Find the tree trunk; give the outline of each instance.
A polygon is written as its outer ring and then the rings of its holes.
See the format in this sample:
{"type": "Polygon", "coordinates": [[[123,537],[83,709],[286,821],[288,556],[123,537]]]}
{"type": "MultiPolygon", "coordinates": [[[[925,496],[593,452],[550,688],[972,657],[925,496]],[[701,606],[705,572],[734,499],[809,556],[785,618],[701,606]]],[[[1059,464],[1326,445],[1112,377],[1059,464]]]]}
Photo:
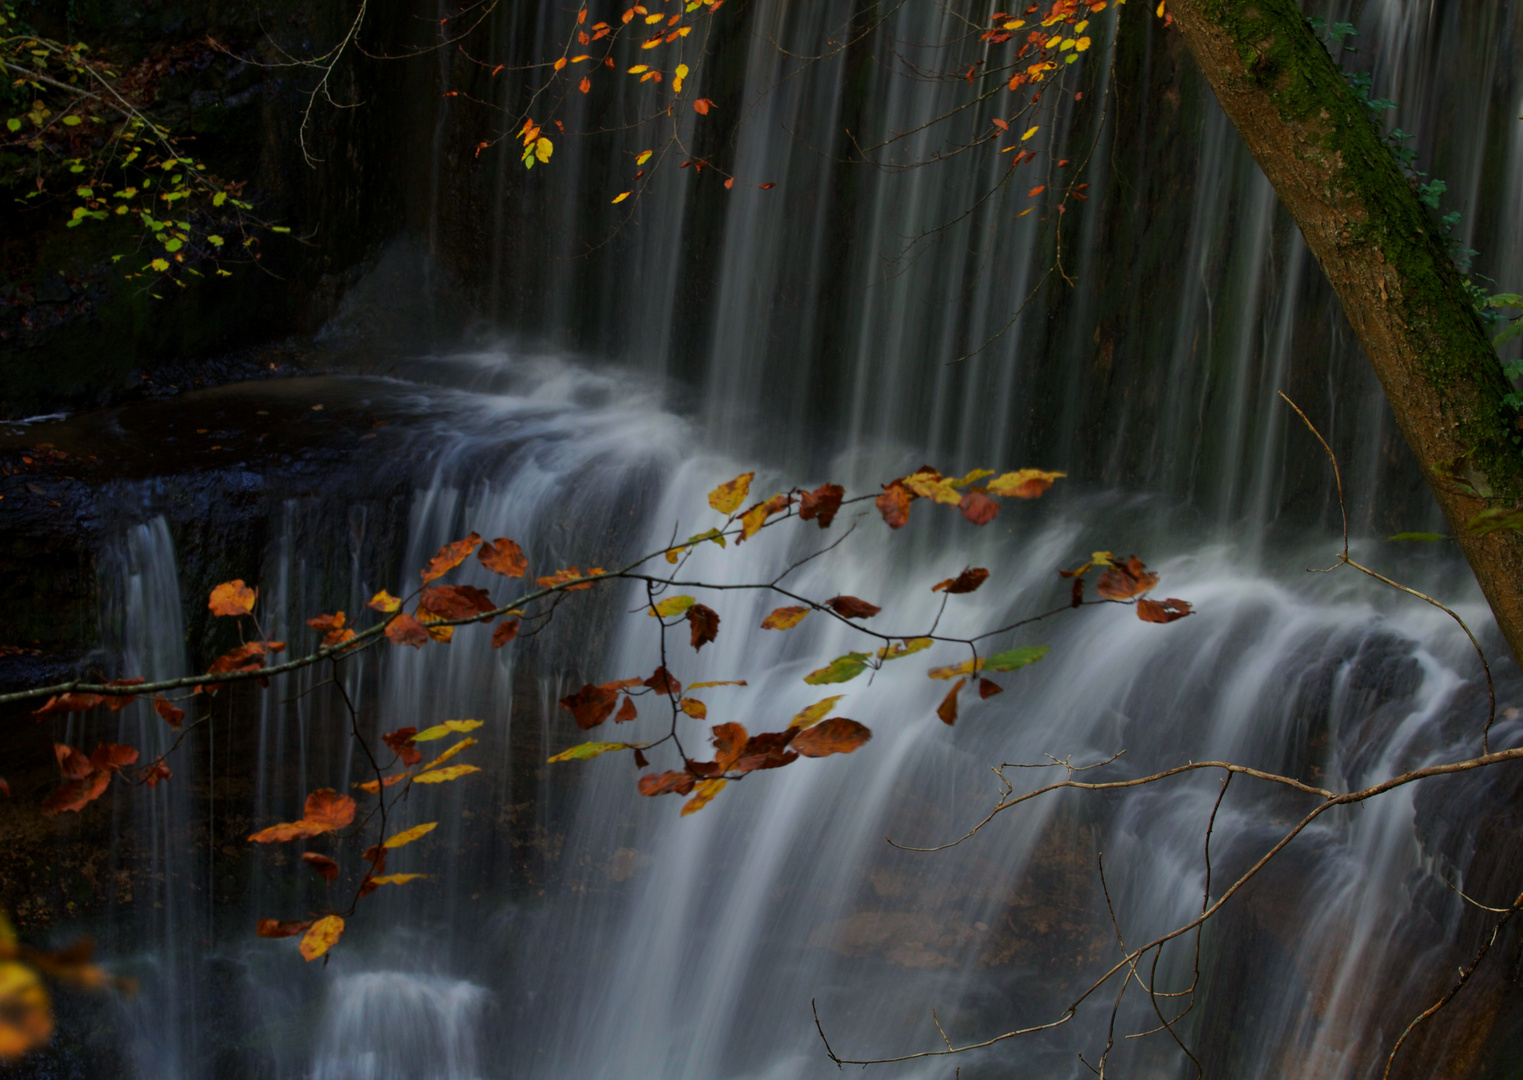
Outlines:
{"type": "Polygon", "coordinates": [[[1523,665],[1523,532],[1502,529],[1477,538],[1464,533],[1464,524],[1488,506],[1515,506],[1523,492],[1523,453],[1517,442],[1517,414],[1501,401],[1511,389],[1438,230],[1385,144],[1374,121],[1292,0],[1167,0],[1174,19],[1220,103],[1291,214],[1331,283],[1379,378],[1401,429],[1454,532],[1517,660],[1523,665]]]}

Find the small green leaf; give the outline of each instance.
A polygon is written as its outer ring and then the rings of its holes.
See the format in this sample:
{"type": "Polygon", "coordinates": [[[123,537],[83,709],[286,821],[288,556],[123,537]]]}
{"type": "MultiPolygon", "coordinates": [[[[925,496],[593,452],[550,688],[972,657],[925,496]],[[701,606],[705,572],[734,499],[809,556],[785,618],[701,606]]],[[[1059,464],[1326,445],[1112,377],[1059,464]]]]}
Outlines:
{"type": "Polygon", "coordinates": [[[1495,507],[1482,511],[1465,523],[1464,530],[1470,536],[1483,536],[1495,531],[1504,530],[1523,530],[1523,509],[1495,507]]]}
{"type": "Polygon", "coordinates": [[[67,126],[79,126],[82,122],[80,117],[71,114],[64,117],[63,116],[62,123],[67,126]]]}
{"type": "Polygon", "coordinates": [[[1523,334],[1523,319],[1512,323],[1493,339],[1494,346],[1500,346],[1523,334]]]}
{"type": "Polygon", "coordinates": [[[588,742],[574,746],[548,759],[548,763],[554,763],[573,760],[589,759],[608,752],[626,749],[638,748],[638,744],[607,742],[588,742]]]}
{"type": "Polygon", "coordinates": [[[834,660],[827,666],[811,673],[803,679],[809,685],[820,685],[846,682],[860,675],[867,667],[868,654],[855,652],[851,652],[834,660]]]}
{"type": "Polygon", "coordinates": [[[177,239],[169,239],[164,244],[165,250],[171,253],[178,252],[183,245],[181,241],[177,239]]]}
{"type": "Polygon", "coordinates": [[[22,120],[15,118],[11,118],[7,120],[7,127],[9,131],[14,132],[18,131],[22,125],[22,120]]]}
{"type": "Polygon", "coordinates": [[[214,246],[219,248],[224,245],[224,238],[219,235],[212,234],[207,236],[206,240],[214,246]]]}
{"type": "Polygon", "coordinates": [[[291,229],[288,227],[272,226],[271,231],[275,233],[286,234],[290,233],[291,229]]]}
{"type": "Polygon", "coordinates": [[[214,207],[221,207],[227,198],[226,192],[218,192],[213,196],[212,203],[214,207]]]}
{"type": "Polygon", "coordinates": [[[990,657],[984,666],[986,670],[1001,671],[1010,671],[1038,661],[1050,652],[1050,646],[1040,645],[1009,650],[990,657]]]}
{"type": "Polygon", "coordinates": [[[1427,532],[1405,532],[1389,536],[1390,541],[1406,541],[1427,542],[1442,541],[1450,538],[1442,534],[1427,532]]]}

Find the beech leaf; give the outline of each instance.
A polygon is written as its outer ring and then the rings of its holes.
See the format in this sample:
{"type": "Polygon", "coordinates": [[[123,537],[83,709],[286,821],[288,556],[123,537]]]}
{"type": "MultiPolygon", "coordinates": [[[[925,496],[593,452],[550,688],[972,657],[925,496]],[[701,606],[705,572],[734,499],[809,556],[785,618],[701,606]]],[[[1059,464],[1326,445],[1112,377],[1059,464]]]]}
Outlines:
{"type": "Polygon", "coordinates": [[[790,629],[798,624],[809,614],[811,609],[805,606],[788,606],[775,609],[765,618],[761,625],[762,629],[783,630],[790,629]]]}
{"type": "Polygon", "coordinates": [[[382,845],[385,849],[394,849],[405,845],[420,838],[437,828],[439,822],[432,822],[415,826],[387,838],[382,845]]]}
{"type": "Polygon", "coordinates": [[[257,600],[257,589],[247,586],[241,578],[216,586],[211,592],[208,603],[209,610],[216,616],[238,616],[250,614],[257,600]]]}
{"type": "Polygon", "coordinates": [[[342,936],[345,928],[345,922],[339,915],[328,915],[318,920],[309,927],[303,936],[300,945],[301,955],[309,962],[327,953],[338,941],[342,936]]]}

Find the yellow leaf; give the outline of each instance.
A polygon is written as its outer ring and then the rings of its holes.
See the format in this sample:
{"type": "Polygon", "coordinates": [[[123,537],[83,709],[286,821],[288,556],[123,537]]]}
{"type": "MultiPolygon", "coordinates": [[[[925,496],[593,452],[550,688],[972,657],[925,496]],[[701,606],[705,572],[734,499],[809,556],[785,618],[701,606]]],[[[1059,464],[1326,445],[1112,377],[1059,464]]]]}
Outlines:
{"type": "Polygon", "coordinates": [[[805,729],[812,726],[822,720],[826,715],[844,695],[835,695],[822,700],[804,709],[793,718],[789,725],[790,729],[805,729]]]}
{"type": "Polygon", "coordinates": [[[563,57],[556,60],[553,66],[554,70],[558,72],[566,66],[568,62],[566,58],[563,57]]]}
{"type": "Polygon", "coordinates": [[[437,828],[439,822],[434,822],[416,826],[394,835],[383,842],[383,847],[389,849],[397,848],[418,839],[437,828]]]}
{"type": "Polygon", "coordinates": [[[582,54],[571,58],[571,62],[576,63],[582,62],[591,59],[590,55],[586,54],[582,54]]]}
{"type": "Polygon", "coordinates": [[[995,470],[989,469],[974,469],[961,478],[947,480],[953,487],[964,487],[984,477],[994,475],[995,470]]]}
{"type": "Polygon", "coordinates": [[[416,873],[401,873],[370,878],[376,884],[391,884],[398,885],[419,879],[426,879],[428,875],[416,873]]]}
{"type": "Polygon", "coordinates": [[[53,1033],[53,1021],[49,994],[33,968],[14,961],[0,962],[0,1061],[8,1061],[47,1043],[53,1033]]]}
{"type": "Polygon", "coordinates": [[[421,771],[432,769],[464,750],[476,744],[477,740],[467,737],[447,750],[433,761],[424,766],[421,771]]]}
{"type": "Polygon", "coordinates": [[[613,204],[617,204],[628,198],[631,192],[625,191],[614,197],[611,201],[613,204]]]}
{"type": "Polygon", "coordinates": [[[400,609],[402,601],[385,590],[380,590],[372,598],[366,606],[383,613],[393,613],[400,609]]]}
{"type": "Polygon", "coordinates": [[[328,915],[316,921],[305,933],[300,944],[301,955],[309,962],[325,954],[336,944],[343,934],[345,927],[344,919],[336,915],[328,915]]]}
{"type": "Polygon", "coordinates": [[[918,652],[930,647],[935,642],[930,637],[924,637],[906,640],[877,650],[877,656],[882,660],[895,659],[918,652]]]}
{"type": "Polygon", "coordinates": [[[414,783],[439,783],[455,779],[461,776],[481,771],[479,767],[468,765],[457,765],[421,774],[414,778],[414,783]]]}
{"type": "Polygon", "coordinates": [[[674,93],[680,93],[683,87],[685,79],[690,71],[686,64],[679,64],[675,70],[672,86],[674,93]]]}
{"type": "Polygon", "coordinates": [[[746,680],[727,680],[725,681],[706,681],[689,684],[688,689],[692,689],[732,685],[743,686],[749,685],[746,680]]]}
{"type": "Polygon", "coordinates": [[[701,781],[696,785],[692,796],[684,805],[681,811],[681,816],[686,816],[704,808],[723,788],[728,781],[722,778],[701,781]]]}
{"type": "Polygon", "coordinates": [[[1075,44],[1075,49],[1080,52],[1087,51],[1091,46],[1092,42],[1090,37],[1086,36],[1078,39],[1075,44]]]}
{"type": "Polygon", "coordinates": [[[947,478],[938,478],[922,472],[905,477],[901,482],[904,487],[923,497],[948,505],[958,505],[963,497],[953,486],[953,482],[947,478]]]}
{"type": "Polygon", "coordinates": [[[548,163],[553,153],[553,145],[550,139],[541,136],[536,142],[535,147],[535,155],[537,159],[541,164],[548,163]]]}
{"type": "Polygon", "coordinates": [[[169,270],[169,264],[164,258],[154,258],[150,264],[151,268],[161,273],[169,270]]]}
{"type": "Polygon", "coordinates": [[[971,658],[955,665],[933,668],[929,670],[928,675],[934,679],[948,680],[953,678],[970,675],[976,671],[982,670],[986,662],[985,658],[980,657],[976,662],[971,658]]]}
{"type": "Polygon", "coordinates": [[[635,163],[638,165],[643,165],[653,154],[653,150],[645,150],[638,155],[635,163]]]}
{"type": "Polygon", "coordinates": [[[790,629],[798,624],[810,613],[810,608],[803,606],[789,606],[775,609],[766,617],[761,625],[762,629],[783,630],[790,629]]]}
{"type": "Polygon", "coordinates": [[[667,598],[648,610],[648,615],[668,618],[682,614],[696,603],[696,599],[686,595],[678,595],[667,598]]]}
{"type": "Polygon", "coordinates": [[[427,728],[413,736],[413,742],[431,741],[443,738],[454,732],[468,732],[483,726],[482,720],[449,720],[437,725],[427,728]]]}
{"type": "Polygon", "coordinates": [[[706,719],[707,715],[706,705],[701,701],[690,698],[684,698],[679,703],[679,708],[686,714],[696,719],[706,719]]]}
{"type": "Polygon", "coordinates": [[[748,494],[751,482],[754,477],[755,472],[747,472],[717,487],[708,494],[708,502],[713,509],[728,516],[738,509],[748,494]]]}
{"type": "Polygon", "coordinates": [[[547,763],[555,763],[568,761],[589,759],[608,752],[632,748],[632,744],[608,742],[587,742],[572,747],[548,759],[547,763]]]}
{"type": "Polygon", "coordinates": [[[649,70],[648,65],[641,64],[630,67],[627,72],[629,74],[639,74],[649,70]]]}
{"type": "Polygon", "coordinates": [[[1030,468],[1004,474],[989,482],[987,486],[988,493],[993,495],[1026,498],[1037,498],[1051,487],[1053,480],[1067,476],[1062,472],[1051,472],[1030,468]]]}
{"type": "Polygon", "coordinates": [[[1156,17],[1162,18],[1165,12],[1165,6],[1166,0],[1160,0],[1156,10],[1156,17]]]}
{"type": "Polygon", "coordinates": [[[656,37],[642,43],[641,48],[644,49],[650,49],[658,46],[663,43],[661,37],[656,37]]]}
{"type": "Polygon", "coordinates": [[[1021,141],[1029,140],[1032,137],[1040,130],[1039,126],[1033,126],[1024,133],[1021,137],[1021,141]]]}

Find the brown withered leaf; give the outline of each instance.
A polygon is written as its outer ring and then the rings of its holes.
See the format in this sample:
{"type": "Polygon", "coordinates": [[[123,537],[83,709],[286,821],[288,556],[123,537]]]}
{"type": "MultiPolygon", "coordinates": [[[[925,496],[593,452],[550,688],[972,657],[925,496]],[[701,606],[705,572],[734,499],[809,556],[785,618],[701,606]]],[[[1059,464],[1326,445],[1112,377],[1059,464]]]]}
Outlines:
{"type": "Polygon", "coordinates": [[[634,703],[630,697],[625,696],[621,705],[617,713],[614,718],[615,723],[623,723],[632,721],[637,718],[637,709],[634,703]]]}
{"type": "Polygon", "coordinates": [[[306,621],[306,625],[312,628],[324,631],[330,631],[339,629],[345,626],[346,618],[344,611],[339,611],[333,614],[322,614],[306,621]]]}
{"type": "Polygon", "coordinates": [[[845,492],[841,485],[826,483],[812,491],[799,493],[799,517],[803,520],[817,520],[821,529],[828,528],[841,507],[845,492]]]}
{"type": "MultiPolygon", "coordinates": [[[[551,588],[584,577],[589,577],[606,573],[602,567],[594,567],[584,572],[574,565],[552,575],[535,579],[536,584],[542,588],[551,588]]],[[[593,588],[595,582],[587,581],[578,584],[566,586],[565,591],[583,591],[593,588]]]]}
{"type": "Polygon", "coordinates": [[[90,757],[90,762],[93,768],[108,772],[116,772],[136,762],[139,757],[139,752],[136,748],[124,745],[100,743],[90,757]]]}
{"type": "Polygon", "coordinates": [[[32,713],[34,719],[41,720],[52,716],[75,712],[85,711],[100,704],[103,700],[100,695],[66,693],[50,697],[44,706],[32,713]]]}
{"type": "Polygon", "coordinates": [[[800,732],[790,743],[790,748],[805,757],[818,758],[837,753],[849,753],[865,744],[872,736],[870,730],[856,721],[840,717],[832,717],[800,732]]]}
{"type": "Polygon", "coordinates": [[[1084,578],[1075,575],[1071,589],[1071,608],[1077,608],[1083,605],[1084,599],[1084,578]]]}
{"type": "Polygon", "coordinates": [[[749,738],[747,730],[743,725],[732,722],[714,726],[712,731],[716,752],[716,763],[720,773],[728,771],[735,763],[744,751],[749,738]]]}
{"type": "Polygon", "coordinates": [[[9,784],[3,777],[0,777],[0,795],[9,798],[11,795],[11,790],[9,784]]]}
{"type": "Polygon", "coordinates": [[[649,762],[640,748],[635,748],[633,759],[637,768],[644,769],[649,767],[649,762]]]}
{"type": "Polygon", "coordinates": [[[356,812],[356,803],[352,798],[327,788],[322,788],[311,792],[304,803],[303,821],[319,825],[326,831],[332,831],[346,827],[353,822],[356,812]]]}
{"type": "Polygon", "coordinates": [[[1138,601],[1137,614],[1142,621],[1153,623],[1170,623],[1193,613],[1192,605],[1188,602],[1173,597],[1160,602],[1143,598],[1138,601]]]}
{"type": "Polygon", "coordinates": [[[381,737],[384,744],[393,750],[405,767],[410,767],[422,761],[423,753],[416,748],[413,738],[417,733],[416,726],[408,726],[389,733],[383,733],[381,737]]]}
{"type": "Polygon", "coordinates": [[[678,704],[679,709],[687,715],[697,719],[705,719],[707,715],[706,703],[692,698],[683,698],[678,704]]]}
{"type": "Polygon", "coordinates": [[[643,685],[660,694],[679,695],[682,691],[682,683],[663,667],[658,667],[650,678],[644,680],[643,685]]]}
{"type": "Polygon", "coordinates": [[[691,773],[683,771],[667,771],[657,774],[646,774],[638,780],[638,789],[640,794],[646,796],[656,796],[671,793],[686,795],[692,790],[697,781],[691,773]]]}
{"type": "Polygon", "coordinates": [[[385,633],[387,639],[398,645],[409,645],[419,649],[430,640],[430,634],[423,624],[411,615],[404,612],[395,616],[388,624],[385,633]]]}
{"type": "Polygon", "coordinates": [[[339,873],[339,866],[332,858],[313,852],[307,852],[302,855],[302,859],[305,863],[329,882],[336,881],[339,873]]]}
{"type": "MultiPolygon", "coordinates": [[[[136,700],[136,695],[102,695],[103,703],[109,711],[116,712],[121,710],[131,703],[136,700]]],[[[140,678],[114,680],[106,685],[123,687],[143,684],[145,680],[140,678]]]]}
{"type": "Polygon", "coordinates": [[[703,604],[694,604],[686,613],[686,617],[690,624],[690,641],[695,650],[700,650],[704,644],[715,641],[721,619],[717,613],[703,604]]]}
{"type": "Polygon", "coordinates": [[[785,766],[798,758],[798,754],[787,749],[788,745],[801,729],[791,728],[787,731],[762,733],[748,739],[733,768],[742,773],[785,766]]]}
{"type": "Polygon", "coordinates": [[[1134,556],[1130,556],[1125,564],[1115,564],[1105,570],[1097,585],[1097,592],[1104,598],[1114,600],[1126,600],[1150,590],[1158,584],[1159,578],[1158,574],[1147,570],[1144,564],[1134,556]]]}
{"type": "Polygon", "coordinates": [[[263,658],[271,653],[282,651],[285,647],[285,642],[255,641],[237,647],[217,658],[207,670],[207,674],[216,674],[257,670],[263,666],[263,658]]]}
{"type": "Polygon", "coordinates": [[[789,606],[775,609],[766,617],[761,625],[762,629],[784,630],[791,629],[804,619],[810,612],[810,608],[803,606],[789,606]]]}
{"type": "Polygon", "coordinates": [[[875,501],[875,505],[887,525],[892,529],[899,529],[907,524],[910,504],[915,497],[900,481],[896,480],[884,486],[884,491],[875,501]]]}
{"type": "Polygon", "coordinates": [[[477,557],[488,570],[512,578],[522,578],[527,570],[527,559],[520,546],[509,538],[500,538],[495,541],[483,541],[477,557]]]}
{"type": "Polygon", "coordinates": [[[964,677],[959,679],[948,692],[937,708],[937,714],[942,722],[950,726],[954,724],[958,717],[958,707],[957,696],[968,680],[964,677]]]}
{"type": "Polygon", "coordinates": [[[981,677],[978,681],[978,691],[981,699],[986,699],[995,695],[1003,692],[1003,687],[986,678],[981,677]]]}
{"type": "Polygon", "coordinates": [[[613,712],[618,699],[618,692],[588,683],[581,690],[560,699],[559,704],[571,712],[579,728],[588,730],[604,723],[613,712]]]}
{"type": "Polygon", "coordinates": [[[214,616],[238,616],[250,614],[256,602],[258,590],[247,586],[241,578],[215,586],[209,597],[208,607],[214,616]]]}
{"type": "Polygon", "coordinates": [[[490,646],[494,649],[500,648],[515,639],[518,634],[520,627],[520,619],[514,618],[498,624],[494,629],[490,646]]]}
{"type": "Polygon", "coordinates": [[[469,586],[432,586],[424,588],[419,598],[419,607],[445,620],[458,620],[471,618],[493,610],[496,606],[485,591],[469,586]]]}
{"type": "Polygon", "coordinates": [[[974,488],[963,495],[959,503],[959,509],[963,516],[974,525],[981,526],[986,525],[997,516],[999,504],[985,494],[983,488],[974,488]]]}
{"type": "Polygon", "coordinates": [[[720,775],[723,771],[717,761],[698,761],[691,759],[686,759],[686,765],[689,772],[701,778],[711,778],[720,775]]]}
{"type": "Polygon", "coordinates": [[[83,779],[91,774],[95,768],[88,755],[66,744],[54,744],[55,756],[64,779],[71,780],[83,779]]]}
{"type": "Polygon", "coordinates": [[[933,591],[944,591],[950,594],[960,594],[969,593],[979,588],[990,575],[988,570],[983,568],[969,568],[962,571],[955,579],[946,579],[932,587],[933,591]]]}
{"type": "Polygon", "coordinates": [[[112,773],[104,770],[97,770],[82,778],[66,782],[48,796],[41,805],[41,812],[46,816],[54,816],[62,812],[77,812],[103,794],[110,782],[112,773]]]}
{"type": "Polygon", "coordinates": [[[160,781],[169,781],[172,777],[172,772],[165,762],[161,759],[141,770],[140,780],[149,787],[155,787],[160,781]]]}
{"type": "Polygon", "coordinates": [[[464,539],[443,545],[430,562],[420,573],[423,582],[427,583],[444,575],[464,561],[476,548],[481,541],[481,537],[473,531],[464,539]]]}
{"type": "Polygon", "coordinates": [[[622,691],[643,685],[643,680],[637,677],[615,680],[601,684],[599,685],[604,689],[618,691],[622,691]]]}
{"type": "Polygon", "coordinates": [[[312,924],[312,920],[298,921],[282,921],[266,918],[258,919],[257,928],[257,935],[264,938],[280,938],[296,936],[305,932],[312,924]]]}
{"type": "Polygon", "coordinates": [[[879,614],[881,608],[856,597],[845,595],[838,595],[823,602],[843,618],[869,618],[879,614]]]}

